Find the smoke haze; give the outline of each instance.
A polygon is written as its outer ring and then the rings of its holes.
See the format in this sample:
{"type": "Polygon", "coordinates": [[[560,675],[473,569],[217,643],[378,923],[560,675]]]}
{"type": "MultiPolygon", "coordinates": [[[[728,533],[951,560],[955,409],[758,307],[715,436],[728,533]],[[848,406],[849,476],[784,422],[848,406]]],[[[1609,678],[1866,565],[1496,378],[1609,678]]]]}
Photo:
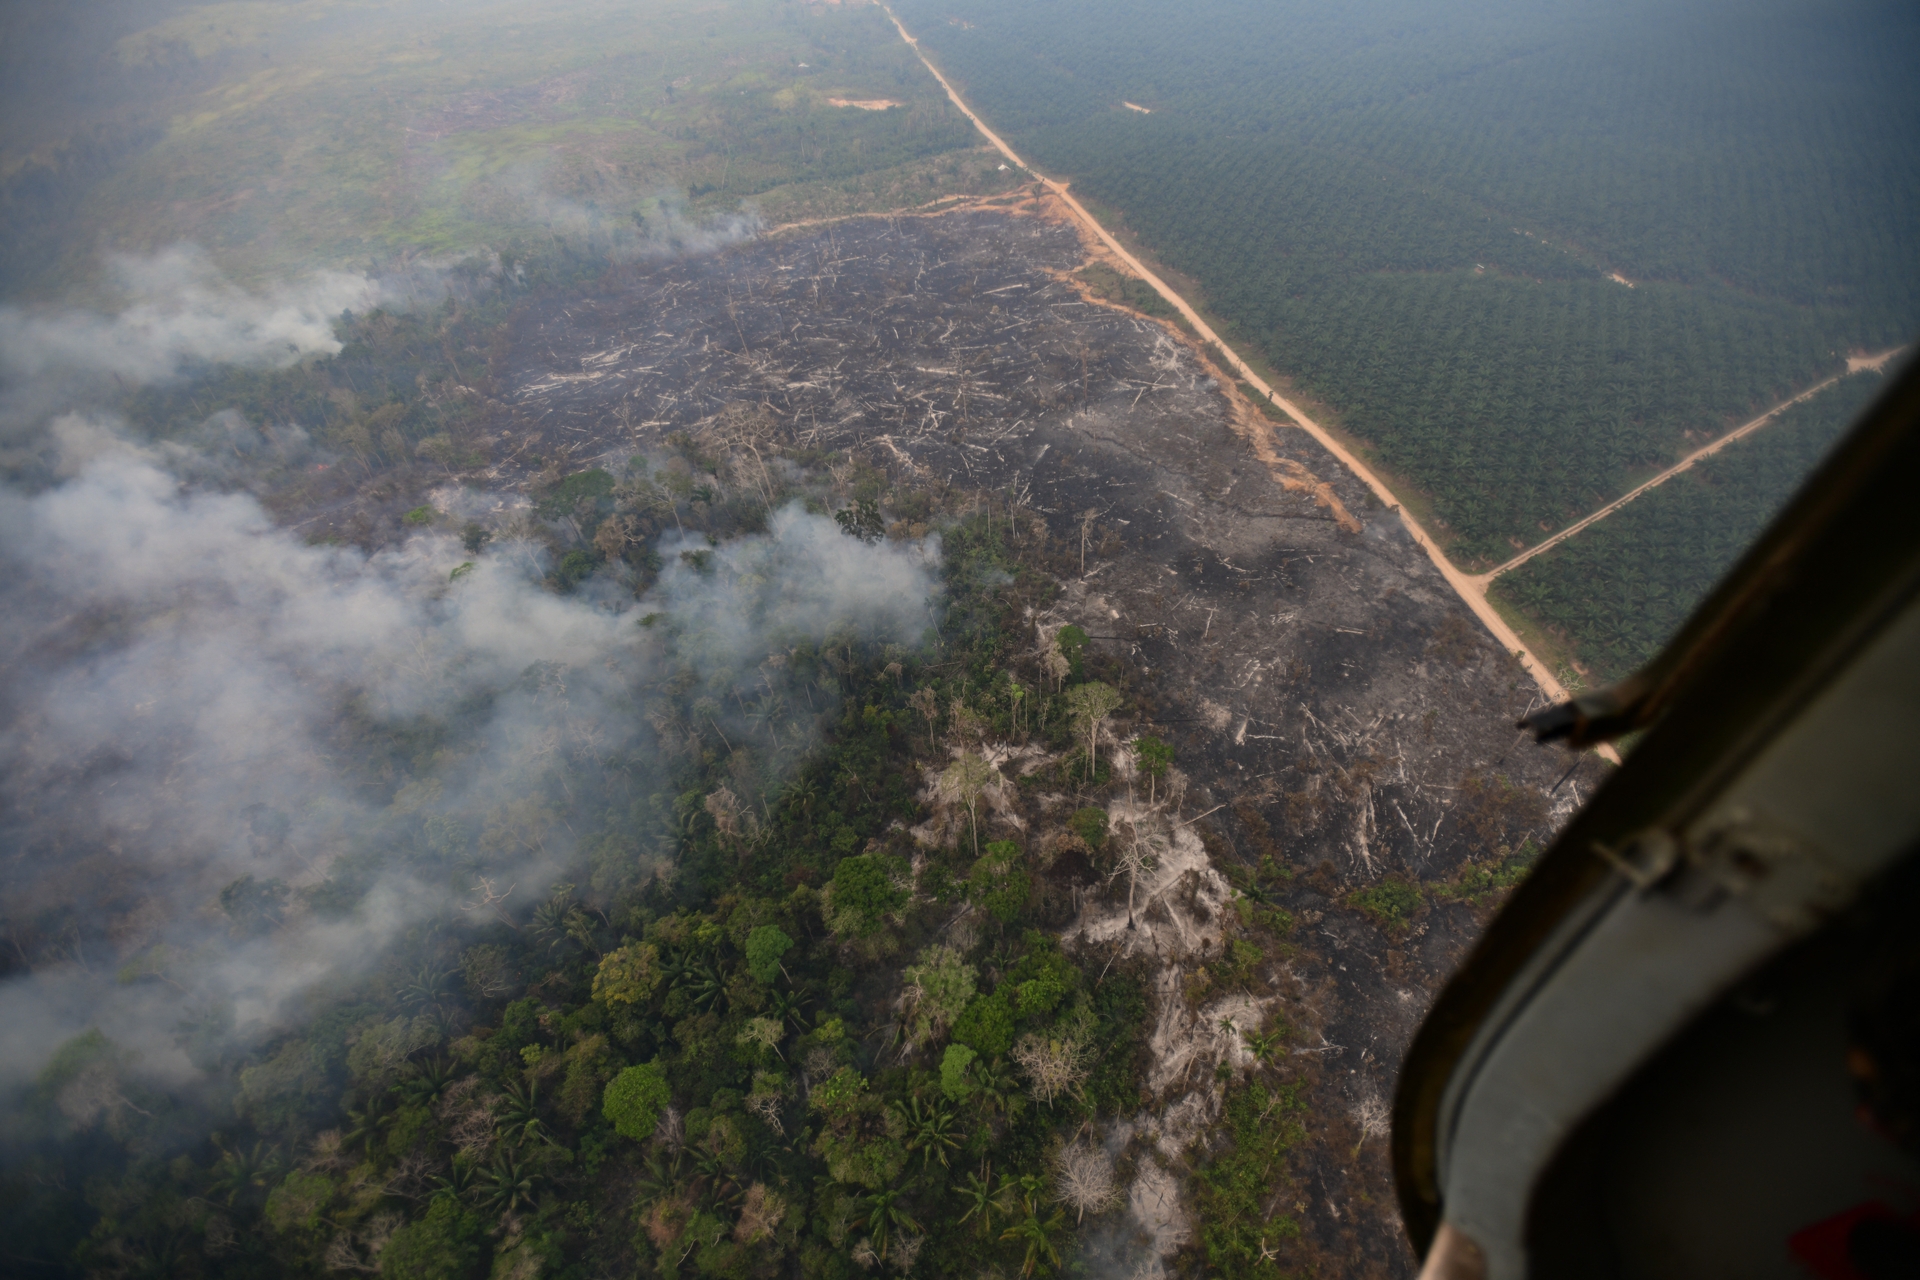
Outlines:
{"type": "Polygon", "coordinates": [[[379,552],[302,545],[245,494],[194,490],[155,454],[81,418],[62,419],[55,431],[71,477],[37,493],[0,492],[0,690],[6,896],[17,919],[30,904],[67,912],[71,960],[0,985],[0,1017],[10,1026],[0,1079],[32,1073],[61,1039],[94,1024],[165,1072],[185,1071],[171,1034],[190,1006],[220,1005],[241,1032],[269,1030],[289,997],[370,961],[401,929],[475,901],[475,883],[545,885],[577,855],[571,832],[544,797],[575,774],[654,769],[659,749],[644,718],[652,688],[676,674],[722,691],[784,647],[841,633],[912,644],[927,626],[934,585],[923,549],[865,545],[795,508],[776,513],[767,533],[670,563],[649,596],[610,606],[554,595],[539,583],[543,552],[527,544],[503,546],[449,580],[469,558],[450,536],[425,534],[379,552]],[[240,939],[217,904],[222,887],[246,876],[308,889],[336,875],[342,860],[355,865],[362,896],[328,915],[295,911],[267,936],[240,939]],[[360,755],[352,732],[428,731],[460,723],[398,795],[360,755]],[[419,829],[459,850],[466,873],[452,881],[404,855],[419,829]],[[143,980],[134,999],[113,973],[143,980]]]}
{"type": "Polygon", "coordinates": [[[171,376],[189,362],[283,365],[309,354],[338,352],[332,321],[344,310],[364,310],[390,300],[391,290],[363,275],[330,270],[258,293],[247,292],[226,279],[203,251],[192,245],[178,245],[148,257],[119,254],[108,257],[110,288],[125,305],[115,313],[59,308],[36,314],[11,306],[0,308],[0,367],[10,379],[37,378],[55,371],[113,376],[144,382],[171,376]]]}

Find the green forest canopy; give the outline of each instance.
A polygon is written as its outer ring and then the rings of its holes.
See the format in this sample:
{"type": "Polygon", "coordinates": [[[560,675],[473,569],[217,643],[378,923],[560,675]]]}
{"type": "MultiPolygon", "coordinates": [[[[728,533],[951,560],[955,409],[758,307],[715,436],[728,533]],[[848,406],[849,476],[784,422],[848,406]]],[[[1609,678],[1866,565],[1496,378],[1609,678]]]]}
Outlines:
{"type": "Polygon", "coordinates": [[[0,143],[0,296],[55,289],[93,270],[101,247],[136,253],[191,239],[237,274],[277,278],[291,271],[429,254],[688,232],[701,217],[756,201],[770,218],[918,204],[971,179],[954,156],[980,141],[877,9],[796,5],[777,0],[652,0],[644,6],[569,0],[464,5],[306,3],[119,6],[83,0],[51,12],[9,17],[11,91],[0,89],[13,129],[0,143]],[[884,112],[834,107],[832,97],[899,102],[884,112]],[[675,215],[676,193],[694,202],[685,216],[675,215]],[[36,61],[61,68],[57,77],[27,65],[36,61]]]}

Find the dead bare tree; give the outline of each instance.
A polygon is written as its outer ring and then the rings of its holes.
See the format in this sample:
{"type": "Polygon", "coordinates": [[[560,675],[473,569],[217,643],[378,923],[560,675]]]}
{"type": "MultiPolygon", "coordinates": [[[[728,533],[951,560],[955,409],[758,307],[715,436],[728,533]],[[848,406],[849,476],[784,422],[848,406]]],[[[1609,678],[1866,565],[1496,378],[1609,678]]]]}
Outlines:
{"type": "Polygon", "coordinates": [[[1087,1046],[1076,1036],[1044,1037],[1036,1033],[1027,1033],[1013,1048],[1012,1057],[1032,1084],[1035,1096],[1049,1105],[1062,1094],[1075,1094],[1090,1074],[1087,1046]]]}
{"type": "Polygon", "coordinates": [[[695,439],[704,448],[725,457],[730,480],[738,486],[754,490],[767,506],[771,506],[777,497],[772,473],[767,458],[773,453],[778,434],[778,420],[767,405],[735,402],[727,405],[696,432],[695,439]]]}
{"type": "Polygon", "coordinates": [[[969,814],[974,855],[978,858],[977,805],[983,793],[999,776],[997,771],[981,756],[971,751],[963,754],[941,774],[936,785],[936,794],[945,802],[962,804],[969,814]]]}
{"type": "Polygon", "coordinates": [[[926,719],[929,729],[929,748],[934,750],[935,744],[934,734],[939,714],[938,697],[930,687],[922,687],[909,698],[909,705],[926,719]]]}
{"type": "Polygon", "coordinates": [[[1057,1152],[1052,1161],[1055,1173],[1056,1198],[1076,1211],[1076,1224],[1082,1222],[1088,1210],[1097,1214],[1118,1203],[1119,1195],[1112,1159],[1101,1146],[1077,1139],[1057,1152]]]}
{"type": "Polygon", "coordinates": [[[1370,1138],[1384,1138],[1389,1134],[1391,1126],[1391,1115],[1389,1109],[1376,1093],[1369,1090],[1353,1107],[1351,1113],[1360,1130],[1361,1137],[1352,1150],[1352,1157],[1356,1159],[1365,1142],[1370,1138]]]}
{"type": "Polygon", "coordinates": [[[1128,879],[1128,928],[1134,927],[1134,904],[1138,879],[1153,872],[1157,865],[1156,856],[1165,846],[1164,838],[1151,831],[1143,836],[1137,821],[1129,820],[1131,838],[1128,844],[1116,851],[1114,867],[1108,878],[1109,883],[1123,875],[1128,879]]]}
{"type": "Polygon", "coordinates": [[[476,901],[460,904],[463,911],[474,912],[487,910],[503,923],[517,931],[518,927],[507,915],[501,906],[517,887],[517,882],[503,891],[496,890],[493,881],[487,877],[477,877],[473,890],[476,901]]]}

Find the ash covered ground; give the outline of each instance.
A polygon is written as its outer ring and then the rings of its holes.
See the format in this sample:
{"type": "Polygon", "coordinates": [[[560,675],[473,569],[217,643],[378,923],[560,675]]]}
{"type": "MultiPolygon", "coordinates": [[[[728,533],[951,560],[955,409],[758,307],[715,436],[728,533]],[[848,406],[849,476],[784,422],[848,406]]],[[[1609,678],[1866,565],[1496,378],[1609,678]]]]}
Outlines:
{"type": "MultiPolygon", "coordinates": [[[[1176,330],[1091,297],[1071,275],[1090,260],[1079,234],[1042,203],[1029,199],[935,216],[861,219],[783,233],[704,258],[619,268],[592,290],[524,307],[502,361],[492,484],[510,490],[564,457],[571,466],[610,465],[747,405],[785,447],[849,452],[910,480],[998,493],[1024,536],[1052,544],[1065,588],[1034,628],[1078,623],[1130,688],[1133,731],[1148,725],[1176,746],[1187,789],[1159,823],[1166,855],[1131,930],[1090,894],[1064,931],[1082,945],[1152,954],[1161,971],[1152,1103],[1128,1129],[1176,1164],[1203,1156],[1220,1097],[1214,1067],[1249,1060],[1245,1033],[1258,1018],[1281,1017],[1293,1028],[1284,1072],[1308,1080],[1305,1135],[1268,1208],[1301,1222],[1301,1238],[1281,1244],[1280,1262],[1340,1275],[1407,1275],[1413,1269],[1393,1204],[1384,1124],[1401,1055],[1434,991],[1471,944],[1488,908],[1440,900],[1397,929],[1348,903],[1351,893],[1394,877],[1452,884],[1466,865],[1547,837],[1599,780],[1603,766],[1518,742],[1513,721],[1540,700],[1536,687],[1479,626],[1389,511],[1306,434],[1251,407],[1176,330]],[[1241,989],[1182,1002],[1183,981],[1217,945],[1230,884],[1258,885],[1296,921],[1286,955],[1241,989]]],[[[1143,1205],[1135,1182],[1134,1250],[1179,1243],[1182,1224],[1143,1205]]]]}

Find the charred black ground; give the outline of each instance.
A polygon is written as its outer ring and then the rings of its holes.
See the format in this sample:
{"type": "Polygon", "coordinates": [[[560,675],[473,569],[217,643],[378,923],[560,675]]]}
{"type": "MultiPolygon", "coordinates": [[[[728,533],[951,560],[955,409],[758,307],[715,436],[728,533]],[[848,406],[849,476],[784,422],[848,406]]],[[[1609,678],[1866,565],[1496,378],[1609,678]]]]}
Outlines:
{"type": "Polygon", "coordinates": [[[1288,1071],[1308,1081],[1307,1137],[1275,1195],[1305,1226],[1284,1256],[1340,1274],[1407,1274],[1411,1265],[1392,1204],[1381,1123],[1402,1052],[1433,992],[1473,940],[1486,896],[1472,893],[1550,830],[1599,781],[1601,766],[1521,745],[1511,725],[1540,698],[1517,664],[1494,644],[1389,512],[1305,433],[1255,413],[1174,330],[1087,296],[1069,275],[1087,261],[1077,233],[1029,205],[928,217],[856,220],[774,236],[713,257],[618,269],[589,292],[539,301],[517,316],[500,399],[513,420],[495,445],[494,482],[512,485],[555,463],[612,465],[746,405],[789,447],[850,452],[909,481],[1000,493],[1023,536],[1051,540],[1076,566],[1047,621],[1077,623],[1126,672],[1142,718],[1178,746],[1188,801],[1216,867],[1293,915],[1291,958],[1263,975],[1295,1030],[1288,1071]],[[1391,892],[1394,883],[1442,886],[1430,908],[1391,892]]]}

